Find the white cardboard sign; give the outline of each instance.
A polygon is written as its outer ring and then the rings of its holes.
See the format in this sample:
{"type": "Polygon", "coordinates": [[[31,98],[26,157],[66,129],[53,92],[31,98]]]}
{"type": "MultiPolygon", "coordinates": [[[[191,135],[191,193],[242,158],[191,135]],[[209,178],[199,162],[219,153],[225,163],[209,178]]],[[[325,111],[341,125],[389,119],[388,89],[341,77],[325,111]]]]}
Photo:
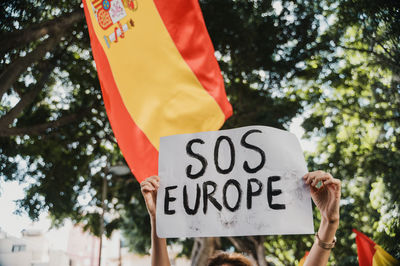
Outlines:
{"type": "Polygon", "coordinates": [[[309,190],[302,180],[302,176],[308,172],[300,145],[295,135],[286,131],[264,126],[251,126],[227,130],[170,136],[161,138],[159,154],[159,175],[161,179],[157,197],[157,233],[159,237],[193,237],[295,234],[310,234],[314,233],[311,200],[309,190]]]}

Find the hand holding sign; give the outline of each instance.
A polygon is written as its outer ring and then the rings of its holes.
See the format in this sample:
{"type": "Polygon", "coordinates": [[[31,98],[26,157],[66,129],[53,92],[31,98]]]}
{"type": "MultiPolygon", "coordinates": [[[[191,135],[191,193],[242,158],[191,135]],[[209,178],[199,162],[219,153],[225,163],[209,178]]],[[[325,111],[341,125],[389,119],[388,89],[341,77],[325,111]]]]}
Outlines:
{"type": "Polygon", "coordinates": [[[156,204],[157,192],[159,185],[160,178],[157,176],[151,176],[145,180],[140,183],[141,187],[141,191],[143,196],[144,197],[147,209],[151,218],[155,218],[156,212],[156,204]]]}
{"type": "Polygon", "coordinates": [[[162,237],[232,236],[239,235],[286,234],[313,233],[313,227],[310,194],[301,177],[307,172],[306,166],[299,143],[294,135],[288,132],[269,127],[255,126],[222,131],[170,136],[161,139],[159,163],[160,187],[157,197],[157,233],[162,237]]]}
{"type": "Polygon", "coordinates": [[[340,180],[333,178],[331,174],[321,171],[317,171],[306,174],[303,178],[306,184],[310,185],[311,195],[315,204],[320,211],[321,217],[330,223],[335,223],[339,221],[339,212],[341,192],[341,184],[340,180]],[[321,187],[317,187],[317,183],[321,182],[321,187]]]}

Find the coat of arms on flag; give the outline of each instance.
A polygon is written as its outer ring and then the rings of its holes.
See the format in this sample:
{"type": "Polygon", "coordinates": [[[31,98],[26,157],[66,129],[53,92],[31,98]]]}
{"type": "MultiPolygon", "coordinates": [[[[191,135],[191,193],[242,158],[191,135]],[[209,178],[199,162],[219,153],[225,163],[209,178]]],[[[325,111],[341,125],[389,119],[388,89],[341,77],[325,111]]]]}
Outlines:
{"type": "Polygon", "coordinates": [[[91,4],[93,12],[95,16],[98,23],[102,29],[106,31],[104,37],[104,41],[109,49],[113,42],[118,42],[118,38],[124,38],[126,32],[134,26],[134,22],[131,13],[137,9],[138,5],[136,0],[92,0],[91,4]],[[111,26],[111,30],[107,30],[110,28],[111,26]]]}

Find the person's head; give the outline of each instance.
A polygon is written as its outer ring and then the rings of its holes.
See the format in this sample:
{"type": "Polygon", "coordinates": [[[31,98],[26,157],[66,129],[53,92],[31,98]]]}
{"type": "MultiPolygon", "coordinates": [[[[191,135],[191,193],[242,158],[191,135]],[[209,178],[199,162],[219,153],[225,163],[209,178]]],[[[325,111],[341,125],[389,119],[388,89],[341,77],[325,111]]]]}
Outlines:
{"type": "Polygon", "coordinates": [[[219,252],[209,258],[207,266],[253,266],[252,262],[247,258],[243,255],[238,253],[233,253],[219,252]]]}

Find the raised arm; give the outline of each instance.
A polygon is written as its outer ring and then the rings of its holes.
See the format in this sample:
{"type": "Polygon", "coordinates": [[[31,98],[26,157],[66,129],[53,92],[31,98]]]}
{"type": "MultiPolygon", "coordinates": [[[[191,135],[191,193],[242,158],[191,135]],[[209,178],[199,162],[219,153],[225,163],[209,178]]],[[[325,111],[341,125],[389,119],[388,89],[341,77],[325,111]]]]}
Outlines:
{"type": "Polygon", "coordinates": [[[150,216],[151,224],[151,244],[152,248],[151,257],[152,266],[170,266],[170,263],[167,250],[166,238],[158,238],[156,231],[156,205],[157,191],[159,187],[159,183],[160,179],[158,176],[152,176],[141,182],[141,191],[145,201],[148,212],[150,216]]]}
{"type": "Polygon", "coordinates": [[[328,173],[321,171],[315,171],[307,174],[303,177],[306,184],[310,186],[311,195],[313,200],[321,215],[321,223],[313,245],[310,252],[305,261],[305,266],[322,266],[327,264],[331,250],[335,242],[335,234],[339,225],[339,217],[340,219],[339,211],[341,192],[341,184],[340,180],[334,178],[328,173]],[[317,185],[320,181],[322,185],[318,189],[317,185]]]}

